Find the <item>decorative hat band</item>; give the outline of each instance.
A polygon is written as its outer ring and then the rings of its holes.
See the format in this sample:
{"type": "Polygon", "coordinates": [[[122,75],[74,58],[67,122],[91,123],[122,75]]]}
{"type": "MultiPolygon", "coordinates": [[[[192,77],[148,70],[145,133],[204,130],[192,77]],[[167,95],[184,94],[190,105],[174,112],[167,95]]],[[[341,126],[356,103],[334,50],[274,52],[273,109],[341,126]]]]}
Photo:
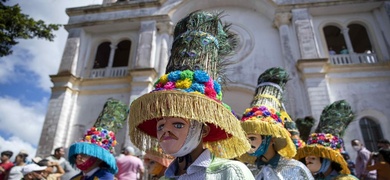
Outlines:
{"type": "Polygon", "coordinates": [[[92,128],[88,130],[84,137],[80,142],[85,142],[98,145],[99,146],[105,149],[111,153],[115,152],[113,147],[117,144],[116,138],[114,132],[110,131],[107,130],[100,127],[92,127],[92,128]]]}
{"type": "MultiPolygon", "coordinates": [[[[191,31],[187,31],[182,34],[174,39],[174,43],[179,39],[184,38],[184,43],[188,43],[192,41],[193,39],[193,37],[200,37],[201,41],[201,45],[204,46],[205,46],[211,43],[212,42],[217,46],[215,47],[219,48],[219,43],[217,38],[213,36],[209,33],[204,32],[202,31],[195,30],[191,31]]],[[[181,43],[183,43],[182,41],[181,43]]]]}
{"type": "Polygon", "coordinates": [[[176,70],[162,76],[158,80],[155,84],[155,88],[152,92],[156,91],[167,90],[177,90],[186,92],[191,93],[195,93],[204,95],[220,103],[221,103],[222,99],[221,85],[210,77],[205,71],[199,70],[192,71],[190,70],[183,70],[185,71],[176,70]]]}
{"type": "Polygon", "coordinates": [[[258,100],[260,99],[267,98],[271,99],[280,107],[282,106],[279,101],[275,96],[267,94],[258,94],[260,95],[256,95],[254,98],[254,100],[258,100]]]}
{"type": "Polygon", "coordinates": [[[309,137],[307,144],[307,145],[318,144],[332,149],[340,152],[341,153],[343,149],[343,140],[337,136],[336,135],[321,133],[312,133],[309,137]]]}
{"type": "Polygon", "coordinates": [[[269,82],[263,82],[259,84],[258,84],[257,88],[261,87],[262,86],[272,86],[276,88],[281,92],[283,92],[283,91],[282,87],[275,83],[269,82]]]}
{"type": "Polygon", "coordinates": [[[281,118],[279,117],[282,115],[273,108],[268,108],[265,106],[254,106],[256,107],[248,108],[246,109],[245,113],[244,113],[241,121],[254,120],[258,120],[267,122],[275,124],[279,124],[280,123],[283,127],[283,122],[281,118]]]}

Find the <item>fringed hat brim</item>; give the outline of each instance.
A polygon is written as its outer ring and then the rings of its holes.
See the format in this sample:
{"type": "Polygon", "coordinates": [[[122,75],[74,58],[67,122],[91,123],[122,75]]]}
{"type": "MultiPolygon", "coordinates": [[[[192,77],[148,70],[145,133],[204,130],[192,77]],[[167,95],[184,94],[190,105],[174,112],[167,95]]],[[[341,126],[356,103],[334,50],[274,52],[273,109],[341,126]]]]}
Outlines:
{"type": "Polygon", "coordinates": [[[117,174],[118,170],[115,157],[107,150],[95,144],[93,144],[85,142],[79,142],[70,146],[69,150],[68,159],[70,163],[70,164],[74,166],[76,162],[76,155],[79,154],[83,154],[98,158],[107,164],[109,168],[108,171],[113,174],[117,174]]]}
{"type": "Polygon", "coordinates": [[[195,120],[201,123],[207,124],[210,128],[210,132],[207,136],[203,138],[204,147],[207,147],[215,156],[223,158],[234,158],[246,152],[250,147],[245,135],[240,126],[240,122],[232,113],[232,112],[220,103],[204,95],[173,90],[167,90],[165,91],[157,91],[144,95],[133,101],[130,107],[129,124],[131,130],[130,133],[131,140],[139,149],[144,150],[158,146],[156,124],[158,120],[164,117],[176,117],[191,120],[195,120]]]}
{"type": "MultiPolygon", "coordinates": [[[[275,150],[282,156],[286,158],[292,158],[295,156],[296,152],[296,147],[290,136],[291,136],[289,132],[283,127],[279,125],[275,124],[272,124],[268,122],[257,120],[246,120],[248,121],[241,122],[241,125],[246,134],[252,134],[269,135],[273,137],[275,142],[274,143],[275,150]]],[[[247,153],[246,153],[241,156],[237,158],[246,163],[254,164],[257,157],[248,155],[247,153]]]]}
{"type": "Polygon", "coordinates": [[[298,149],[297,153],[294,159],[299,160],[308,156],[313,156],[325,158],[337,163],[341,166],[342,170],[339,172],[342,174],[350,174],[350,171],[347,163],[343,157],[339,152],[324,146],[315,144],[311,144],[313,145],[307,145],[303,147],[298,149]]]}

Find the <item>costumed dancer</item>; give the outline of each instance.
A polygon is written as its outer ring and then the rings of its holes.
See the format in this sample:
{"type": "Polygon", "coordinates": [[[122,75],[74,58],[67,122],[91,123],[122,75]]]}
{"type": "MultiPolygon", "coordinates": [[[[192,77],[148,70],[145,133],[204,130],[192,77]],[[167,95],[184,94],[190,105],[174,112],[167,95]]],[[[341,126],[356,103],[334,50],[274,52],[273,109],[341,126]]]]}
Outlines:
{"type": "Polygon", "coordinates": [[[120,102],[120,101],[110,98],[105,104],[102,111],[99,116],[93,127],[89,129],[80,142],[75,143],[70,146],[68,158],[71,165],[75,166],[81,170],[81,172],[75,176],[70,179],[72,180],[113,180],[118,170],[115,158],[113,155],[114,151],[114,147],[117,143],[115,134],[122,126],[122,125],[126,120],[129,110],[127,105],[120,102]]]}
{"type": "Polygon", "coordinates": [[[241,125],[246,133],[252,148],[245,154],[238,158],[244,162],[256,165],[259,173],[257,173],[256,179],[313,179],[312,175],[305,165],[298,161],[290,158],[295,157],[296,151],[296,147],[292,140],[289,132],[284,126],[283,117],[280,112],[281,108],[281,104],[280,102],[284,86],[287,81],[288,77],[287,73],[282,68],[272,68],[267,70],[259,76],[258,83],[258,87],[256,90],[255,96],[252,102],[252,107],[247,109],[246,110],[241,120],[241,125]]]}
{"type": "Polygon", "coordinates": [[[147,150],[145,155],[144,156],[144,163],[148,170],[148,174],[150,174],[152,179],[158,179],[163,176],[165,171],[174,158],[173,157],[163,153],[161,148],[152,148],[154,149],[147,150]]]}
{"type": "Polygon", "coordinates": [[[312,173],[315,179],[328,180],[334,179],[341,180],[353,180],[358,179],[351,175],[347,164],[342,155],[344,144],[342,138],[343,134],[349,123],[353,120],[354,116],[350,106],[344,99],[333,103],[325,107],[320,117],[320,121],[314,133],[310,135],[306,144],[304,147],[298,149],[297,155],[293,158],[305,162],[307,166],[312,173]]]}
{"type": "Polygon", "coordinates": [[[133,101],[130,107],[129,123],[131,140],[141,151],[160,145],[164,153],[176,157],[166,170],[163,179],[254,179],[249,169],[242,162],[224,159],[237,157],[247,151],[250,147],[236,117],[228,106],[222,102],[222,90],[219,82],[223,81],[223,74],[224,63],[221,57],[230,53],[233,47],[231,45],[234,41],[233,37],[221,23],[219,14],[202,11],[197,11],[190,14],[176,24],[174,32],[174,39],[171,51],[171,55],[166,70],[166,74],[159,78],[155,84],[153,91],[140,97],[133,101]]]}

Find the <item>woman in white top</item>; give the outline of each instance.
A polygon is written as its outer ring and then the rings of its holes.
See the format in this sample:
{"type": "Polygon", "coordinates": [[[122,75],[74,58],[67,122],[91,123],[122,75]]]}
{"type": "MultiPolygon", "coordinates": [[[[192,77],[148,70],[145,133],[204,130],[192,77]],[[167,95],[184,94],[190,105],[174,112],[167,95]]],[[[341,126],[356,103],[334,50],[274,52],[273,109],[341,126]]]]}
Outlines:
{"type": "Polygon", "coordinates": [[[28,157],[24,154],[18,154],[15,159],[15,163],[14,161],[15,166],[11,168],[11,169],[8,175],[8,180],[19,180],[23,178],[23,175],[21,171],[22,169],[26,164],[26,157],[28,157]]]}

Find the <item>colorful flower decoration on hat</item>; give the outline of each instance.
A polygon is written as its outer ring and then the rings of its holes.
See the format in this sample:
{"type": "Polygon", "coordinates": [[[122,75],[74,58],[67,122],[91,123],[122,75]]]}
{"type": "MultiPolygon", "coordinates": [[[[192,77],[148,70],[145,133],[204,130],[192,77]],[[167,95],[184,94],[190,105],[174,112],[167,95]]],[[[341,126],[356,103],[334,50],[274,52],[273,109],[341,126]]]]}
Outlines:
{"type": "Polygon", "coordinates": [[[117,143],[116,138],[114,132],[110,131],[107,130],[100,127],[92,127],[92,128],[88,130],[84,137],[80,142],[85,142],[98,145],[111,153],[114,153],[114,148],[113,148],[117,143]]]}
{"type": "Polygon", "coordinates": [[[307,144],[308,145],[316,144],[321,145],[325,147],[327,147],[337,151],[341,153],[343,150],[343,140],[337,136],[336,135],[321,133],[312,133],[309,137],[307,144]]]}
{"type": "Polygon", "coordinates": [[[256,107],[249,108],[248,107],[243,115],[242,120],[242,121],[253,120],[258,120],[265,121],[271,123],[275,123],[273,124],[279,123],[283,125],[283,122],[281,118],[280,117],[280,113],[278,112],[276,112],[276,110],[272,108],[268,109],[267,107],[263,106],[254,106],[256,107]]]}
{"type": "Polygon", "coordinates": [[[154,84],[155,89],[151,92],[165,90],[178,90],[191,93],[202,94],[220,103],[222,99],[222,94],[221,85],[210,77],[205,71],[199,70],[192,71],[190,70],[185,70],[183,71],[177,70],[164,75],[154,84]]]}

